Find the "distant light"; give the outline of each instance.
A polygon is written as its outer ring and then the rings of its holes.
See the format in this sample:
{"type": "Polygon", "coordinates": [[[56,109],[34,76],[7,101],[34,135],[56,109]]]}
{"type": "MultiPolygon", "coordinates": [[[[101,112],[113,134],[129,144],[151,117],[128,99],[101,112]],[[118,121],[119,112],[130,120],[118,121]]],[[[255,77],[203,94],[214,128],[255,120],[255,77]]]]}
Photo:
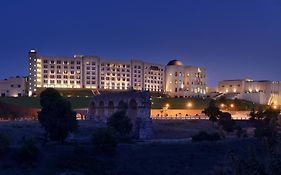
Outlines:
{"type": "Polygon", "coordinates": [[[190,102],[188,102],[187,105],[189,108],[193,106],[194,105],[190,102]]]}
{"type": "Polygon", "coordinates": [[[226,106],[223,104],[219,105],[223,108],[226,106]]]}
{"type": "Polygon", "coordinates": [[[230,107],[233,108],[234,108],[234,104],[231,104],[230,107]]]}
{"type": "Polygon", "coordinates": [[[37,51],[33,49],[30,50],[31,53],[35,53],[37,51]]]}

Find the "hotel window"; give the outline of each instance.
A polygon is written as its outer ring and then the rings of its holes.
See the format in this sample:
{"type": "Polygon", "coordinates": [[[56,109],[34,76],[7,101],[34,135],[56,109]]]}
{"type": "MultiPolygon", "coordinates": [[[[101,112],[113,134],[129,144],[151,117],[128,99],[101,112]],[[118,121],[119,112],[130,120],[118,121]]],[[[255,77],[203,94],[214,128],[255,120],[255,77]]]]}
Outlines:
{"type": "Polygon", "coordinates": [[[69,82],[66,80],[62,81],[66,84],[69,82]]]}
{"type": "Polygon", "coordinates": [[[48,60],[45,60],[42,62],[47,63],[48,63],[48,60]]]}
{"type": "Polygon", "coordinates": [[[92,65],[95,65],[95,62],[92,62],[92,65]]]}
{"type": "Polygon", "coordinates": [[[80,70],[80,66],[75,67],[80,70]]]}
{"type": "Polygon", "coordinates": [[[57,83],[60,84],[61,84],[61,80],[57,80],[57,83]]]}
{"type": "Polygon", "coordinates": [[[57,69],[61,69],[61,66],[57,66],[57,69]]]}
{"type": "Polygon", "coordinates": [[[51,64],[54,64],[54,61],[51,61],[51,64]]]}
{"type": "Polygon", "coordinates": [[[65,61],[64,60],[63,64],[67,64],[69,62],[65,61]]]}
{"type": "Polygon", "coordinates": [[[48,68],[48,66],[46,65],[44,65],[44,68],[48,68]]]}
{"type": "Polygon", "coordinates": [[[57,64],[61,64],[61,61],[57,61],[57,64]]]}
{"type": "Polygon", "coordinates": [[[74,64],[74,61],[71,61],[70,64],[74,64]]]}
{"type": "Polygon", "coordinates": [[[79,65],[82,63],[79,61],[77,61],[76,64],[79,65]]]}
{"type": "Polygon", "coordinates": [[[64,75],[63,78],[66,79],[68,78],[67,75],[64,75]]]}

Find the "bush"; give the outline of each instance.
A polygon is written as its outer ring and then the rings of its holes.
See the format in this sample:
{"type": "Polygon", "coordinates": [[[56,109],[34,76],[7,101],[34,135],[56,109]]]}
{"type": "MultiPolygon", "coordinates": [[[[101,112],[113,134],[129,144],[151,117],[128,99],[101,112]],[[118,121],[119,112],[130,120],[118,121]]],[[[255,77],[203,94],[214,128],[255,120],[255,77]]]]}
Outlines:
{"type": "Polygon", "coordinates": [[[196,142],[203,141],[213,141],[220,140],[221,138],[220,134],[216,132],[212,133],[208,133],[204,131],[200,131],[199,133],[193,136],[192,137],[192,141],[198,141],[196,142]]]}
{"type": "Polygon", "coordinates": [[[37,163],[39,155],[39,150],[35,144],[35,142],[31,139],[28,139],[24,140],[23,144],[19,150],[17,154],[18,161],[21,163],[28,165],[34,165],[32,164],[37,163]]]}
{"type": "Polygon", "coordinates": [[[1,156],[3,154],[9,149],[10,145],[10,140],[8,136],[9,135],[3,134],[5,133],[0,133],[0,152],[1,156]]]}
{"type": "Polygon", "coordinates": [[[126,114],[126,110],[122,110],[115,113],[109,118],[107,123],[108,127],[114,130],[118,136],[123,138],[129,136],[131,134],[133,125],[130,119],[126,114]]]}
{"type": "Polygon", "coordinates": [[[232,118],[230,113],[222,113],[222,115],[220,117],[218,122],[219,124],[222,128],[224,130],[227,132],[233,132],[236,128],[236,124],[234,120],[232,118]]]}
{"type": "Polygon", "coordinates": [[[99,128],[93,133],[92,138],[92,142],[94,146],[97,150],[97,151],[105,153],[111,153],[115,151],[117,144],[117,140],[114,133],[111,129],[107,128],[99,128]]]}

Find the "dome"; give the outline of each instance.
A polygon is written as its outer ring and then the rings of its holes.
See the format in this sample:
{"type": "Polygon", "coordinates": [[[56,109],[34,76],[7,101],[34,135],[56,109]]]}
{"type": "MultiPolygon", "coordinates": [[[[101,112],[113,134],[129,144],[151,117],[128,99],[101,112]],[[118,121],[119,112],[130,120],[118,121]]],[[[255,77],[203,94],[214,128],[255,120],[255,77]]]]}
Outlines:
{"type": "Polygon", "coordinates": [[[176,65],[177,66],[181,66],[184,64],[179,60],[172,60],[168,62],[167,66],[176,65]]]}

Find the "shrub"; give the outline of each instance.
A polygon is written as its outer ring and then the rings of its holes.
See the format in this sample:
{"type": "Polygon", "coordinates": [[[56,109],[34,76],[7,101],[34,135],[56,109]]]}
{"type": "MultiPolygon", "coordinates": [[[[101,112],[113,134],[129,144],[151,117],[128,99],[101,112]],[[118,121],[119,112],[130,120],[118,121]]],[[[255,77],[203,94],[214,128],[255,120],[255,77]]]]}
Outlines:
{"type": "Polygon", "coordinates": [[[227,132],[233,132],[236,128],[236,124],[234,120],[232,118],[230,113],[222,113],[222,115],[220,117],[218,122],[219,124],[222,128],[224,130],[227,132]]]}
{"type": "Polygon", "coordinates": [[[107,128],[99,128],[93,133],[92,138],[92,142],[94,146],[97,150],[97,151],[105,153],[111,153],[115,151],[117,144],[117,140],[114,133],[111,129],[107,128]]]}
{"type": "Polygon", "coordinates": [[[35,142],[31,139],[25,139],[23,143],[23,144],[19,150],[17,154],[18,161],[21,163],[28,165],[34,165],[32,164],[37,163],[39,155],[39,150],[35,144],[35,142]]]}
{"type": "Polygon", "coordinates": [[[126,114],[126,110],[120,110],[122,111],[118,111],[111,116],[110,117],[107,124],[109,128],[113,129],[116,133],[117,135],[123,137],[123,138],[129,135],[132,131],[132,127],[133,127],[132,123],[130,119],[126,114]]]}
{"type": "Polygon", "coordinates": [[[216,132],[212,133],[208,133],[204,131],[200,131],[199,133],[193,136],[192,137],[192,141],[213,141],[220,140],[221,138],[220,134],[216,132]]]}
{"type": "Polygon", "coordinates": [[[3,154],[9,149],[10,145],[10,140],[8,136],[9,135],[3,134],[5,133],[0,133],[0,152],[1,156],[3,154]]]}

